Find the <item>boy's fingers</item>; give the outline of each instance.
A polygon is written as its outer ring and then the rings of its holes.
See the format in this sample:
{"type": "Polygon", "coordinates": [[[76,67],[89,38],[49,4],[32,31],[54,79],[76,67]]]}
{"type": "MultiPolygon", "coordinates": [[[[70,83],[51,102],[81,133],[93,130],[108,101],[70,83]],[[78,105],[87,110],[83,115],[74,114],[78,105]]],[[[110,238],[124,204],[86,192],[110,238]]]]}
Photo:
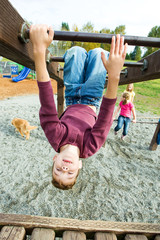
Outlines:
{"type": "Polygon", "coordinates": [[[101,57],[104,67],[106,67],[106,62],[107,62],[104,52],[101,52],[101,57]]]}
{"type": "Polygon", "coordinates": [[[114,54],[115,46],[115,36],[113,36],[112,39],[110,51],[110,55],[114,54]]]}
{"type": "Polygon", "coordinates": [[[50,25],[48,29],[49,31],[49,37],[53,40],[54,35],[54,31],[52,27],[50,25]]]}
{"type": "Polygon", "coordinates": [[[124,46],[124,47],[123,56],[122,54],[124,61],[127,53],[127,51],[128,46],[127,42],[124,46]]]}
{"type": "Polygon", "coordinates": [[[119,52],[120,39],[120,35],[118,34],[117,33],[116,38],[115,51],[116,56],[119,52]]]}
{"type": "Polygon", "coordinates": [[[124,41],[124,37],[121,37],[120,40],[119,53],[121,55],[123,51],[124,41]]]}

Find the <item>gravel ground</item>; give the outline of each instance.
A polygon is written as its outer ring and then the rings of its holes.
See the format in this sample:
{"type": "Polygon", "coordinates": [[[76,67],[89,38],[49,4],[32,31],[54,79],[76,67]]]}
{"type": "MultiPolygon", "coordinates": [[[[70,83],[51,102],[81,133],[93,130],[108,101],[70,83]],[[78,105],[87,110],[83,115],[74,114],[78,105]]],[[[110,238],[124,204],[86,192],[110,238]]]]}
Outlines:
{"type": "MultiPolygon", "coordinates": [[[[114,137],[113,129],[116,123],[113,123],[104,148],[101,148],[98,153],[88,159],[83,159],[83,168],[81,171],[76,184],[72,190],[64,191],[54,188],[51,183],[51,173],[52,159],[55,152],[50,146],[39,124],[39,100],[38,95],[32,95],[28,96],[20,96],[8,98],[0,101],[0,107],[1,111],[0,116],[0,144],[1,148],[0,175],[0,212],[7,213],[14,213],[79,219],[86,220],[97,220],[160,223],[160,147],[155,151],[150,151],[149,146],[157,125],[142,123],[131,124],[128,135],[124,141],[120,140],[121,131],[114,137]],[[15,117],[19,117],[28,120],[31,124],[39,127],[32,131],[28,141],[21,137],[15,130],[10,121],[15,117]]],[[[159,121],[154,119],[138,119],[141,121],[159,121]]],[[[136,113],[145,117],[152,117],[149,113],[144,114],[136,113]]]]}

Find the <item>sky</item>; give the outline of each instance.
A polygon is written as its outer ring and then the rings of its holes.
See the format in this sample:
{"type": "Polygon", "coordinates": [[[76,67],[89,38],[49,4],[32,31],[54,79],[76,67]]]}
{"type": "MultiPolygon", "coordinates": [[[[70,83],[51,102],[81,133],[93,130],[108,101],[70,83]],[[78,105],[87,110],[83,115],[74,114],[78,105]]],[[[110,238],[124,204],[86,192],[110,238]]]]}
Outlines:
{"type": "Polygon", "coordinates": [[[151,29],[155,26],[159,26],[159,14],[160,0],[133,0],[135,1],[127,0],[91,0],[78,0],[80,1],[72,0],[9,0],[10,2],[23,18],[33,23],[44,23],[53,26],[54,30],[60,30],[61,24],[63,22],[69,23],[70,31],[75,23],[80,30],[87,22],[91,22],[94,26],[94,30],[100,31],[103,28],[108,28],[113,31],[117,26],[122,25],[126,25],[126,35],[143,36],[147,36],[151,29]]]}

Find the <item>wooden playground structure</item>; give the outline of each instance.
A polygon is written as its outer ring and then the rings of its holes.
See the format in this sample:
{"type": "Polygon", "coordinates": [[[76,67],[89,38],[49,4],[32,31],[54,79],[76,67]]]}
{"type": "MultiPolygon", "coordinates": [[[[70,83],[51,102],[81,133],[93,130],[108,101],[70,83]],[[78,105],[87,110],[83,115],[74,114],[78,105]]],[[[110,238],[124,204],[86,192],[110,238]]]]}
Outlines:
{"type": "MultiPolygon", "coordinates": [[[[65,240],[73,239],[82,240],[88,239],[103,240],[115,240],[119,239],[132,240],[144,240],[151,239],[160,240],[160,224],[117,222],[95,221],[88,220],[86,221],[82,221],[74,219],[63,219],[25,215],[7,214],[0,214],[0,226],[1,230],[0,235],[0,240],[5,239],[11,240],[12,239],[21,240],[26,238],[26,234],[31,236],[31,239],[38,240],[44,239],[48,240],[55,239],[55,237],[61,237],[65,240]]],[[[25,43],[28,34],[26,26],[24,28],[24,20],[12,6],[8,0],[1,0],[0,16],[1,20],[0,29],[0,55],[25,66],[35,71],[31,42],[25,43]]],[[[160,50],[159,50],[136,63],[125,62],[126,69],[122,73],[120,77],[120,85],[156,79],[160,77],[160,50]]],[[[63,72],[58,62],[63,61],[63,58],[50,56],[48,51],[47,54],[47,67],[51,78],[55,79],[57,82],[57,105],[58,113],[60,116],[64,109],[64,95],[63,72]]],[[[103,42],[110,43],[112,35],[110,34],[103,34],[81,33],[55,31],[55,40],[74,41],[103,42]]],[[[124,36],[126,42],[130,45],[147,46],[151,46],[160,48],[160,38],[153,38],[129,36],[124,36]]],[[[160,121],[157,126],[150,145],[150,150],[156,150],[157,146],[156,140],[160,127],[160,121]]]]}
{"type": "Polygon", "coordinates": [[[55,218],[36,216],[27,215],[5,214],[0,214],[0,225],[2,228],[0,235],[0,240],[4,239],[7,240],[24,240],[26,235],[31,236],[31,240],[53,240],[57,237],[62,237],[63,240],[84,240],[88,239],[101,240],[117,240],[121,239],[130,240],[147,240],[149,239],[160,240],[160,224],[138,223],[118,222],[100,221],[96,221],[88,220],[84,221],[75,219],[61,218],[55,218]]]}

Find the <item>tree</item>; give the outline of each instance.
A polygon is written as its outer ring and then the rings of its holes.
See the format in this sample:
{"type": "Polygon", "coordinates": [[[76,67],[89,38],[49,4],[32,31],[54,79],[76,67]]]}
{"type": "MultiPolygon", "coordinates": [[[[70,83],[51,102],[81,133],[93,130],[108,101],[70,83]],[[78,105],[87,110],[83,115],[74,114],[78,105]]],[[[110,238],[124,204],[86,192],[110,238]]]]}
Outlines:
{"type": "MultiPolygon", "coordinates": [[[[121,25],[117,27],[116,26],[115,30],[111,30],[106,28],[103,28],[100,32],[100,33],[113,34],[118,34],[125,35],[125,25],[121,25]]],[[[101,43],[101,48],[102,48],[107,51],[110,51],[110,44],[105,43],[101,43]]]]}
{"type": "Polygon", "coordinates": [[[125,25],[121,25],[117,27],[116,27],[114,31],[113,32],[114,34],[118,34],[125,35],[126,34],[125,29],[125,25]]]}
{"type": "MultiPolygon", "coordinates": [[[[71,46],[71,42],[67,41],[59,41],[57,45],[58,49],[58,52],[60,52],[60,55],[63,55],[67,49],[69,49],[71,46]]],[[[69,27],[68,23],[64,22],[62,22],[61,27],[61,31],[69,31],[70,28],[69,27]]]]}
{"type": "Polygon", "coordinates": [[[139,46],[135,46],[135,47],[132,53],[131,54],[131,60],[134,60],[139,61],[141,58],[141,54],[142,52],[140,47],[139,46]]]}
{"type": "MultiPolygon", "coordinates": [[[[148,35],[148,37],[155,37],[160,38],[160,26],[156,26],[152,28],[148,35]]],[[[145,57],[150,54],[158,50],[160,48],[150,47],[145,48],[147,49],[145,52],[143,57],[145,57]]]]}
{"type": "Polygon", "coordinates": [[[70,31],[68,23],[64,22],[62,22],[61,26],[61,30],[64,31],[70,31]]]}
{"type": "MultiPolygon", "coordinates": [[[[101,45],[101,49],[102,48],[107,51],[110,51],[110,44],[105,43],[101,43],[100,47],[101,45]]],[[[110,29],[104,28],[99,32],[101,33],[110,34],[111,33],[110,29]]]]}

